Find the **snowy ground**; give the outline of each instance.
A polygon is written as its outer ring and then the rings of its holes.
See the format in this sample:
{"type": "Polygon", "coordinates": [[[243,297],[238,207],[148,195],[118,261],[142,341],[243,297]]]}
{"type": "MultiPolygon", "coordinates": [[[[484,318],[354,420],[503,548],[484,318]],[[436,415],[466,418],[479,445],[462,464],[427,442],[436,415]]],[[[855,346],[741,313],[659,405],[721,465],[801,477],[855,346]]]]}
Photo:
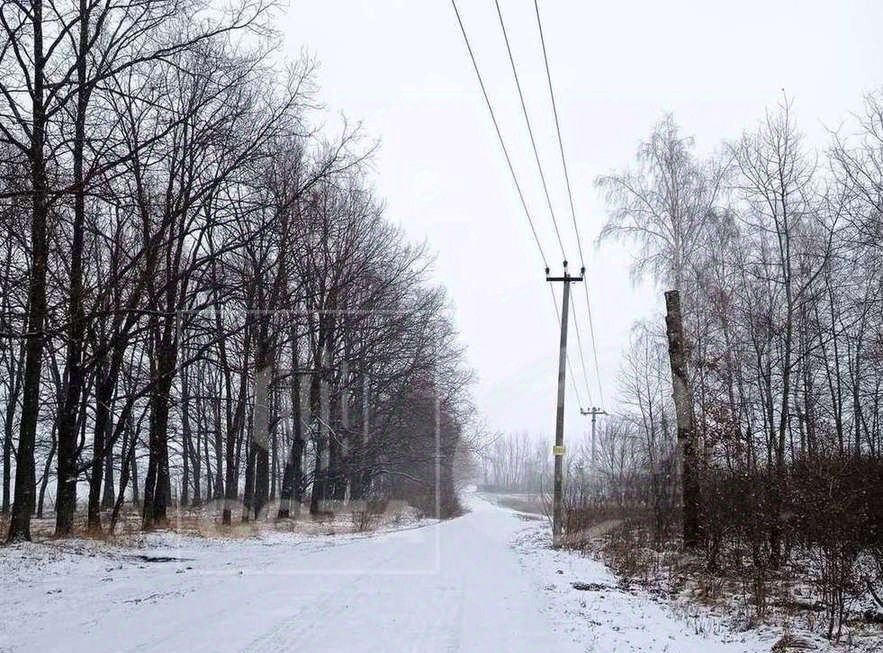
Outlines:
{"type": "Polygon", "coordinates": [[[472,497],[469,513],[458,519],[376,535],[311,536],[269,533],[253,539],[221,540],[166,535],[150,535],[137,549],[80,541],[0,547],[0,626],[0,651],[340,651],[623,652],[721,652],[769,651],[771,643],[728,634],[713,623],[683,617],[650,597],[619,591],[611,574],[598,562],[573,554],[548,550],[544,523],[527,520],[510,511],[472,497]],[[572,583],[585,583],[590,589],[575,590],[572,583]]]}
{"type": "Polygon", "coordinates": [[[699,609],[685,610],[664,598],[655,598],[640,591],[626,591],[620,587],[611,571],[598,561],[572,552],[549,550],[550,536],[547,528],[529,528],[516,535],[514,547],[521,555],[521,565],[530,571],[547,596],[543,608],[558,631],[565,633],[585,651],[620,653],[665,652],[677,653],[768,652],[776,640],[772,637],[764,637],[756,632],[733,632],[721,619],[699,609]]]}

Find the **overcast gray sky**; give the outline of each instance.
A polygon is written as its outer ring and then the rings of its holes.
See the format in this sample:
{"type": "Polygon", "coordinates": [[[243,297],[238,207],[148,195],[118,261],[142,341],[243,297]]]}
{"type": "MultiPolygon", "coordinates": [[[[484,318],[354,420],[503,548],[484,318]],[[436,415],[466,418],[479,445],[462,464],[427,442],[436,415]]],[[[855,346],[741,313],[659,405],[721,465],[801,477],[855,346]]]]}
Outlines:
{"type": "MultiPolygon", "coordinates": [[[[333,115],[342,112],[383,143],[376,160],[375,186],[388,203],[387,218],[403,226],[411,240],[427,239],[437,256],[434,277],[447,287],[470,363],[478,373],[475,397],[491,428],[553,432],[558,338],[556,321],[539,257],[503,159],[449,0],[294,0],[282,25],[291,57],[303,48],[318,58],[322,100],[333,115]]],[[[630,163],[638,144],[664,112],[673,112],[686,133],[695,135],[700,151],[709,151],[753,124],[788,91],[804,133],[816,144],[861,105],[862,95],[883,83],[883,0],[598,1],[541,0],[540,6],[584,249],[606,407],[615,410],[620,357],[634,320],[661,316],[661,292],[645,284],[635,287],[628,277],[628,250],[608,244],[595,248],[595,239],[605,219],[604,205],[592,183],[597,175],[630,163]]],[[[459,0],[458,4],[549,259],[561,265],[492,0],[459,0]]],[[[502,0],[502,7],[570,261],[576,267],[578,259],[559,159],[532,0],[502,0]]],[[[568,386],[567,431],[570,439],[584,432],[587,425],[568,386]]],[[[589,347],[584,294],[574,294],[585,346],[589,347]]],[[[571,352],[583,405],[589,403],[572,335],[571,352]]],[[[600,402],[591,360],[587,360],[594,404],[600,402]]]]}

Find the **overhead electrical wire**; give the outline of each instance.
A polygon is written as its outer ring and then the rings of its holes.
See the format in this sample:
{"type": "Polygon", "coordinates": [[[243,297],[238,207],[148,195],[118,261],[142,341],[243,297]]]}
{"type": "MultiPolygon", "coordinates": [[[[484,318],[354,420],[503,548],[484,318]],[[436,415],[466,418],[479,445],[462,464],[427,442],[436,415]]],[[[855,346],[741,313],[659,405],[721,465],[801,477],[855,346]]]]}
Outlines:
{"type": "MultiPolygon", "coordinates": [[[[591,386],[589,382],[589,377],[586,366],[581,334],[575,310],[570,310],[576,335],[580,361],[589,402],[589,404],[593,404],[591,386]]],[[[583,284],[587,283],[584,279],[583,284]]]]}
{"type": "Polygon", "coordinates": [[[534,0],[537,21],[541,45],[551,101],[555,126],[565,179],[571,213],[572,220],[581,261],[581,265],[584,265],[581,239],[575,215],[575,208],[569,175],[564,152],[556,101],[552,84],[545,40],[541,22],[538,4],[538,0],[534,0]]]}
{"type": "MultiPolygon", "coordinates": [[[[520,101],[520,105],[530,140],[546,201],[561,251],[562,259],[567,259],[551,198],[528,111],[518,72],[500,5],[499,0],[494,0],[496,10],[504,40],[510,65],[520,101]]],[[[585,363],[584,349],[575,310],[572,312],[584,381],[589,398],[591,403],[591,386],[585,363]]],[[[580,256],[581,266],[585,267],[580,235],[577,227],[569,177],[565,166],[565,176],[573,221],[580,256]]],[[[559,145],[563,157],[556,103],[553,96],[553,109],[559,145]]],[[[540,25],[540,33],[544,59],[546,66],[547,78],[552,89],[544,40],[540,25]]],[[[589,307],[590,330],[594,349],[594,338],[591,320],[591,311],[589,307]]],[[[596,377],[598,367],[596,354],[596,377]]]]}
{"type": "MultiPolygon", "coordinates": [[[[575,213],[575,208],[561,132],[556,100],[551,75],[540,12],[538,4],[539,0],[534,0],[535,11],[542,49],[545,68],[552,107],[559,149],[566,185],[573,226],[576,237],[581,266],[585,269],[585,262],[580,233],[575,213]]],[[[588,282],[583,283],[585,295],[596,377],[601,404],[605,403],[599,367],[596,340],[594,330],[590,298],[588,292],[588,282]]]]}
{"type": "MultiPolygon", "coordinates": [[[[545,268],[550,269],[543,249],[513,164],[491,101],[460,13],[455,0],[450,0],[486,105],[520,201],[545,268]]],[[[535,158],[541,178],[545,196],[562,256],[566,260],[563,243],[552,205],[526,106],[524,98],[499,5],[497,2],[497,11],[520,99],[522,110],[527,126],[535,158]]],[[[566,355],[566,362],[570,375],[571,386],[578,404],[583,406],[580,395],[574,379],[575,375],[570,357],[566,355]]],[[[591,389],[586,371],[578,325],[576,328],[586,389],[591,402],[591,389]]],[[[561,325],[561,316],[552,286],[549,285],[550,294],[559,326],[561,325]]],[[[574,314],[574,323],[576,326],[576,318],[574,314]]]]}
{"type": "MultiPolygon", "coordinates": [[[[569,373],[569,379],[571,383],[571,388],[579,406],[583,406],[578,388],[574,380],[575,376],[570,357],[565,355],[566,362],[569,373]]],[[[554,290],[551,284],[549,286],[553,307],[555,311],[558,323],[560,328],[561,322],[561,316],[554,290]]],[[[591,403],[591,393],[589,395],[589,400],[591,403]]],[[[590,389],[587,385],[587,390],[590,393],[590,389]]]]}
{"type": "Polygon", "coordinates": [[[516,188],[519,198],[545,268],[549,267],[546,256],[539,239],[534,223],[527,205],[500,128],[482,76],[455,0],[451,0],[452,5],[475,72],[487,107],[489,111],[499,143],[504,154],[506,162],[516,188]]]}
{"type": "Polygon", "coordinates": [[[510,64],[518,93],[521,107],[527,128],[532,148],[539,173],[546,201],[552,220],[555,232],[561,251],[562,259],[567,260],[565,250],[558,225],[540,158],[520,81],[518,75],[506,28],[498,0],[494,0],[510,64]]]}
{"type": "Polygon", "coordinates": [[[596,341],[594,330],[591,305],[587,287],[587,283],[583,283],[586,302],[590,334],[596,379],[600,400],[603,407],[605,402],[599,367],[598,356],[596,341]]]}

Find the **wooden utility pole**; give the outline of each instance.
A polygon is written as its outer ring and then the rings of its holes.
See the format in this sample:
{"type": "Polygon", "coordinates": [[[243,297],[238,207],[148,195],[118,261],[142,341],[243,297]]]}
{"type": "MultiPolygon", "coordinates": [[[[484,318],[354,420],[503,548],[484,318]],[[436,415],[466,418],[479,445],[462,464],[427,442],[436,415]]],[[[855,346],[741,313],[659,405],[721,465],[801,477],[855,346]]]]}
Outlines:
{"type": "Polygon", "coordinates": [[[596,461],[596,419],[598,415],[607,415],[606,411],[598,407],[593,407],[589,410],[585,410],[581,409],[580,411],[582,415],[591,415],[591,461],[594,468],[596,461]]]}
{"type": "Polygon", "coordinates": [[[567,333],[569,304],[569,288],[571,283],[583,281],[585,268],[581,268],[580,276],[576,277],[570,276],[567,269],[567,261],[563,261],[563,276],[557,277],[549,277],[549,269],[546,267],[546,281],[551,282],[563,282],[563,290],[562,309],[560,319],[560,340],[556,419],[555,445],[553,449],[554,456],[553,515],[553,546],[559,546],[561,537],[563,512],[563,457],[565,452],[564,441],[564,413],[567,333]]]}

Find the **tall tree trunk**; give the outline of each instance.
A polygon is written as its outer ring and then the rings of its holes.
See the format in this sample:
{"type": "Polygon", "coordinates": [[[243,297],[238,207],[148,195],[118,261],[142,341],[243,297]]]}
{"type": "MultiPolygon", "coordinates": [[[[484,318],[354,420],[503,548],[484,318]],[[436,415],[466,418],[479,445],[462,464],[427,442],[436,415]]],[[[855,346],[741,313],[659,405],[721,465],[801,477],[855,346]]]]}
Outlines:
{"type": "MultiPolygon", "coordinates": [[[[141,503],[141,498],[139,482],[138,463],[136,452],[137,450],[137,434],[134,425],[134,419],[130,414],[127,418],[126,427],[128,431],[131,444],[131,451],[128,465],[131,470],[132,490],[133,504],[138,507],[141,503]]],[[[118,502],[123,498],[125,486],[121,480],[121,490],[118,498],[118,502]]]]}
{"type": "Polygon", "coordinates": [[[15,414],[19,397],[21,374],[17,373],[10,381],[10,388],[5,412],[3,448],[3,477],[2,482],[3,486],[2,507],[0,507],[0,514],[9,514],[11,501],[11,476],[12,450],[15,414]]]}
{"type": "MultiPolygon", "coordinates": [[[[224,478],[222,473],[224,460],[223,443],[223,432],[222,427],[220,397],[215,400],[214,421],[214,441],[215,467],[213,485],[211,488],[212,498],[218,500],[224,498],[224,478]]],[[[212,481],[210,478],[208,481],[211,486],[212,481]]],[[[205,456],[208,460],[208,451],[205,456]]],[[[209,445],[206,441],[206,447],[209,445]]],[[[209,492],[209,488],[207,488],[207,493],[209,492]]]]}
{"type": "Polygon", "coordinates": [[[53,428],[51,439],[50,449],[45,462],[42,479],[40,484],[39,495],[37,505],[36,515],[38,519],[42,519],[44,510],[45,496],[48,485],[50,473],[57,449],[57,430],[53,428]]]}
{"type": "Polygon", "coordinates": [[[191,437],[189,373],[187,369],[182,370],[181,385],[181,394],[182,460],[183,473],[182,480],[182,488],[180,498],[180,503],[182,507],[188,505],[190,500],[189,492],[191,471],[190,464],[192,442],[191,437]]]}
{"type": "Polygon", "coordinates": [[[319,516],[326,508],[325,504],[326,498],[329,460],[328,443],[328,422],[329,416],[328,385],[325,376],[324,354],[320,354],[320,372],[314,376],[311,389],[311,411],[313,415],[318,414],[318,431],[315,441],[315,460],[310,507],[310,514],[319,516]]]}
{"type": "Polygon", "coordinates": [[[115,488],[114,467],[113,442],[108,439],[105,443],[106,450],[104,464],[104,484],[101,501],[101,510],[111,510],[115,503],[115,488]]]}
{"type": "Polygon", "coordinates": [[[89,479],[89,492],[87,512],[87,530],[92,533],[101,532],[101,521],[100,517],[101,503],[101,492],[104,479],[104,466],[106,455],[106,451],[111,441],[111,404],[116,383],[114,369],[101,368],[99,372],[99,379],[96,391],[96,404],[93,437],[93,456],[91,472],[89,479]]]}
{"type": "Polygon", "coordinates": [[[69,319],[67,331],[66,388],[58,431],[58,460],[56,514],[56,536],[68,536],[72,530],[76,503],[77,482],[79,475],[77,467],[76,418],[86,374],[82,364],[85,324],[83,288],[83,262],[85,215],[84,163],[86,110],[89,97],[89,89],[86,83],[86,61],[89,36],[89,6],[86,0],[79,0],[80,17],[76,67],[77,87],[72,166],[74,179],[74,215],[71,247],[67,255],[70,262],[69,296],[69,319]]]}
{"type": "Polygon", "coordinates": [[[245,478],[244,483],[243,510],[241,520],[246,523],[250,520],[252,507],[254,504],[254,475],[256,447],[252,441],[247,442],[245,478]]]}
{"type": "Polygon", "coordinates": [[[34,454],[40,397],[42,353],[45,337],[43,330],[46,316],[46,284],[48,253],[47,226],[49,207],[44,151],[46,116],[44,101],[44,62],[42,24],[43,0],[31,0],[31,19],[33,27],[33,44],[32,121],[30,139],[30,174],[32,201],[30,242],[31,246],[31,267],[28,287],[27,332],[22,406],[16,462],[15,493],[7,538],[8,542],[31,539],[30,524],[35,502],[35,463],[34,454]]]}
{"type": "Polygon", "coordinates": [[[171,388],[174,374],[175,356],[172,325],[169,319],[164,326],[161,340],[156,346],[157,360],[157,380],[150,397],[149,452],[148,470],[144,488],[144,497],[142,511],[142,528],[147,529],[166,526],[168,522],[167,512],[171,497],[168,452],[168,426],[171,388]]]}
{"type": "Polygon", "coordinates": [[[301,497],[299,492],[302,482],[302,464],[304,444],[303,431],[303,401],[300,376],[299,372],[298,341],[294,327],[292,331],[291,356],[291,365],[292,375],[290,379],[291,387],[290,400],[292,408],[292,438],[291,449],[287,457],[283,473],[278,519],[285,519],[291,517],[292,501],[294,499],[294,517],[298,515],[301,497]]]}
{"type": "Polygon", "coordinates": [[[121,467],[119,491],[111,513],[109,531],[114,532],[125,497],[125,492],[131,472],[133,476],[133,499],[136,504],[138,495],[135,459],[135,453],[137,445],[137,438],[132,427],[132,414],[130,412],[124,416],[125,422],[123,434],[123,443],[121,453],[121,467]]]}
{"type": "MultiPolygon", "coordinates": [[[[351,467],[351,498],[356,499],[363,499],[367,495],[370,485],[369,459],[368,461],[370,426],[370,391],[368,371],[364,367],[361,371],[361,379],[358,402],[361,407],[360,430],[360,438],[354,452],[351,467]]],[[[489,470],[485,467],[485,484],[489,483],[487,476],[489,470]]]]}
{"type": "Polygon", "coordinates": [[[202,502],[202,485],[201,480],[203,464],[210,469],[210,460],[206,457],[204,464],[201,457],[202,455],[202,443],[205,439],[204,430],[201,430],[196,433],[196,441],[193,447],[191,458],[193,469],[192,468],[193,489],[192,506],[199,506],[202,502]]]}
{"type": "MultiPolygon", "coordinates": [[[[232,522],[232,511],[238,497],[239,465],[239,458],[241,442],[240,434],[244,420],[244,410],[247,391],[247,383],[245,374],[240,380],[238,398],[234,400],[231,368],[228,360],[222,326],[220,320],[222,312],[219,306],[216,311],[216,327],[219,340],[219,361],[223,377],[226,405],[226,418],[224,498],[225,502],[222,514],[222,523],[229,526],[232,522]]],[[[243,356],[243,360],[248,360],[250,339],[246,330],[243,356]]]]}
{"type": "Polygon", "coordinates": [[[693,410],[693,399],[688,370],[686,344],[678,289],[665,292],[666,310],[666,324],[673,391],[677,422],[677,438],[681,461],[683,517],[683,538],[685,548],[696,548],[700,542],[700,491],[695,422],[693,410]]]}
{"type": "MultiPolygon", "coordinates": [[[[11,503],[11,481],[14,422],[21,390],[22,372],[21,362],[24,356],[24,340],[20,340],[18,355],[14,354],[10,346],[7,370],[10,375],[4,415],[4,426],[2,460],[3,469],[2,480],[2,502],[0,502],[0,514],[5,515],[9,514],[11,503]]],[[[4,267],[3,288],[10,288],[10,273],[13,263],[13,242],[10,238],[7,243],[7,250],[4,267]]],[[[12,316],[11,298],[7,292],[2,299],[2,309],[4,316],[12,316]]],[[[6,323],[8,331],[12,331],[14,327],[11,321],[6,323]]]]}
{"type": "Polygon", "coordinates": [[[257,349],[255,377],[255,396],[252,423],[252,435],[251,446],[255,460],[253,505],[254,515],[256,520],[269,499],[269,433],[270,399],[269,387],[272,371],[270,351],[266,340],[263,335],[257,349]]]}
{"type": "Polygon", "coordinates": [[[279,396],[278,392],[271,392],[272,402],[270,416],[270,479],[269,501],[272,502],[276,499],[279,474],[279,433],[278,428],[279,422],[279,396]]]}

